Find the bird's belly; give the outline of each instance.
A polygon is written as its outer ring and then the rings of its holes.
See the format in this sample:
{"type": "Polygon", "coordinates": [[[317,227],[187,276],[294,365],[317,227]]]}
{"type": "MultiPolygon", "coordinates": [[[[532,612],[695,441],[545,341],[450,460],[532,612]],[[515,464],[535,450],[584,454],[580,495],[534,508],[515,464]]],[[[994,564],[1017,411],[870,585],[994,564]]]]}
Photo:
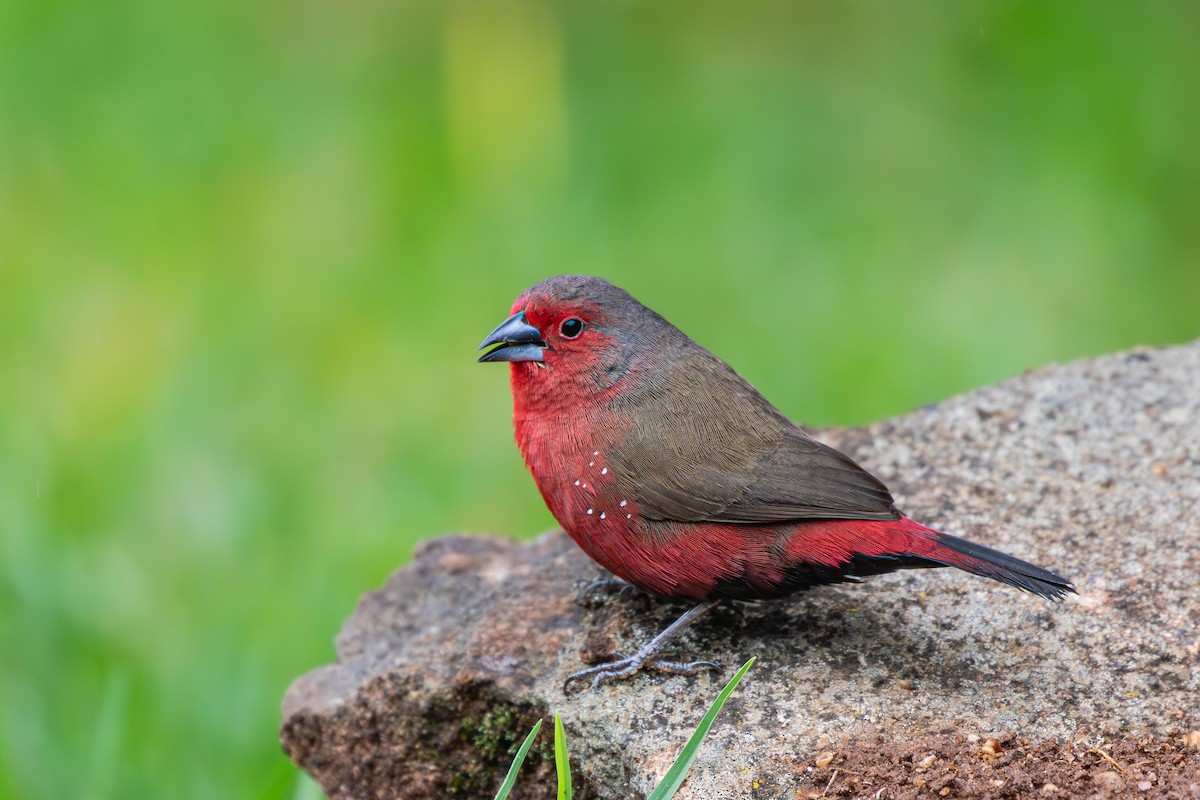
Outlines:
{"type": "Polygon", "coordinates": [[[597,519],[595,510],[586,520],[573,520],[564,527],[581,548],[594,560],[619,577],[650,592],[667,597],[697,600],[720,598],[766,599],[793,591],[787,568],[771,545],[775,538],[774,531],[760,527],[712,523],[674,523],[644,522],[637,519],[597,519]]]}
{"type": "Polygon", "coordinates": [[[775,596],[787,577],[777,557],[775,529],[768,527],[709,523],[684,523],[647,520],[641,516],[636,499],[622,493],[599,452],[592,452],[583,464],[587,465],[578,477],[568,476],[556,486],[555,498],[546,500],[557,520],[587,555],[615,575],[647,591],[666,597],[699,600],[720,596],[762,597],[775,596]]]}
{"type": "Polygon", "coordinates": [[[698,600],[713,597],[770,597],[787,592],[787,567],[781,562],[777,527],[704,522],[692,523],[647,520],[641,516],[634,493],[621,487],[636,483],[636,476],[627,474],[624,465],[610,462],[605,446],[575,438],[588,426],[565,425],[560,417],[552,426],[527,418],[518,420],[518,439],[542,496],[557,521],[588,556],[615,575],[650,592],[667,597],[698,600]]]}

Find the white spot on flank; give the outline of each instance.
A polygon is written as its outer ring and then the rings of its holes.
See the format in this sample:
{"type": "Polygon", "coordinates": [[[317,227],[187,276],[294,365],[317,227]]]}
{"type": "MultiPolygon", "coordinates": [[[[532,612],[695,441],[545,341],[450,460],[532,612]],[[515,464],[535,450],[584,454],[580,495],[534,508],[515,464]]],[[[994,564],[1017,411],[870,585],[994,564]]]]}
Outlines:
{"type": "Polygon", "coordinates": [[[632,515],[631,514],[627,514],[627,519],[631,519],[632,517],[632,515]]]}
{"type": "Polygon", "coordinates": [[[624,508],[627,504],[627,500],[623,499],[622,499],[619,504],[620,507],[624,508]]]}
{"type": "Polygon", "coordinates": [[[607,474],[608,470],[606,467],[604,468],[602,468],[601,473],[603,475],[607,474]]]}
{"type": "Polygon", "coordinates": [[[589,467],[594,466],[594,461],[589,461],[589,467]]]}
{"type": "Polygon", "coordinates": [[[593,451],[593,456],[598,456],[599,454],[599,452],[597,451],[593,451]]]}
{"type": "Polygon", "coordinates": [[[586,513],[589,515],[592,515],[594,510],[593,508],[588,508],[586,513]]]}
{"type": "Polygon", "coordinates": [[[600,519],[605,519],[606,517],[606,513],[604,512],[603,511],[600,515],[600,519]]]}
{"type": "Polygon", "coordinates": [[[580,480],[577,479],[574,483],[575,486],[580,486],[581,484],[580,480]]]}

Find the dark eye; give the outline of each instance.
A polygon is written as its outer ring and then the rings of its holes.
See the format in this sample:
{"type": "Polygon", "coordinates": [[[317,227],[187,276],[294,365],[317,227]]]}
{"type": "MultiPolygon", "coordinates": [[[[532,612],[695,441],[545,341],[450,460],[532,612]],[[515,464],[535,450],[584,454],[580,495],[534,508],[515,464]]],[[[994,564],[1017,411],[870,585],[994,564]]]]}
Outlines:
{"type": "Polygon", "coordinates": [[[576,338],[582,333],[583,327],[583,323],[580,319],[571,317],[563,321],[560,326],[560,331],[565,338],[572,339],[576,338]]]}

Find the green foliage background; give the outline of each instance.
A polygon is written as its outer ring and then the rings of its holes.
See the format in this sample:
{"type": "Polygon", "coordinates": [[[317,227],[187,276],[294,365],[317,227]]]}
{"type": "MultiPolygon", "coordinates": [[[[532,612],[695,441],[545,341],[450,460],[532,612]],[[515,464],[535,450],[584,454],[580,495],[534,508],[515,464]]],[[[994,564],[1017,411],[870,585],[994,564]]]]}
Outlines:
{"type": "Polygon", "coordinates": [[[594,272],[624,286],[733,364],[790,415],[813,425],[865,423],[1045,364],[1132,346],[1186,341],[1200,335],[1200,5],[1189,2],[752,3],[500,0],[114,2],[0,1],[0,797],[288,797],[312,792],[277,747],[278,702],[291,677],[332,658],[331,639],[359,596],[408,559],[417,539],[457,530],[527,536],[552,526],[511,442],[506,370],[474,364],[475,348],[522,288],[553,272],[594,272]]]}

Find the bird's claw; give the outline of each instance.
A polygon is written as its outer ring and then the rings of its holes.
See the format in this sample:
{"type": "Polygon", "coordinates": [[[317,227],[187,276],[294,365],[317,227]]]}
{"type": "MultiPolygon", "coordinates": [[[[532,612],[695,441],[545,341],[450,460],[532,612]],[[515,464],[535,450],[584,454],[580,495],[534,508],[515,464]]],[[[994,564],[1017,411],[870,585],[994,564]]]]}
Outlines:
{"type": "Polygon", "coordinates": [[[610,575],[591,580],[580,588],[577,595],[577,602],[586,606],[599,605],[599,596],[609,596],[614,595],[621,597],[638,592],[637,587],[619,578],[610,575]]]}
{"type": "Polygon", "coordinates": [[[697,674],[700,669],[708,669],[720,674],[722,668],[714,662],[705,660],[683,662],[657,658],[643,659],[637,654],[627,656],[621,653],[613,653],[616,659],[574,673],[566,678],[563,688],[565,694],[573,682],[591,680],[589,689],[594,690],[605,683],[628,679],[644,668],[651,668],[662,672],[690,676],[697,674]]]}

